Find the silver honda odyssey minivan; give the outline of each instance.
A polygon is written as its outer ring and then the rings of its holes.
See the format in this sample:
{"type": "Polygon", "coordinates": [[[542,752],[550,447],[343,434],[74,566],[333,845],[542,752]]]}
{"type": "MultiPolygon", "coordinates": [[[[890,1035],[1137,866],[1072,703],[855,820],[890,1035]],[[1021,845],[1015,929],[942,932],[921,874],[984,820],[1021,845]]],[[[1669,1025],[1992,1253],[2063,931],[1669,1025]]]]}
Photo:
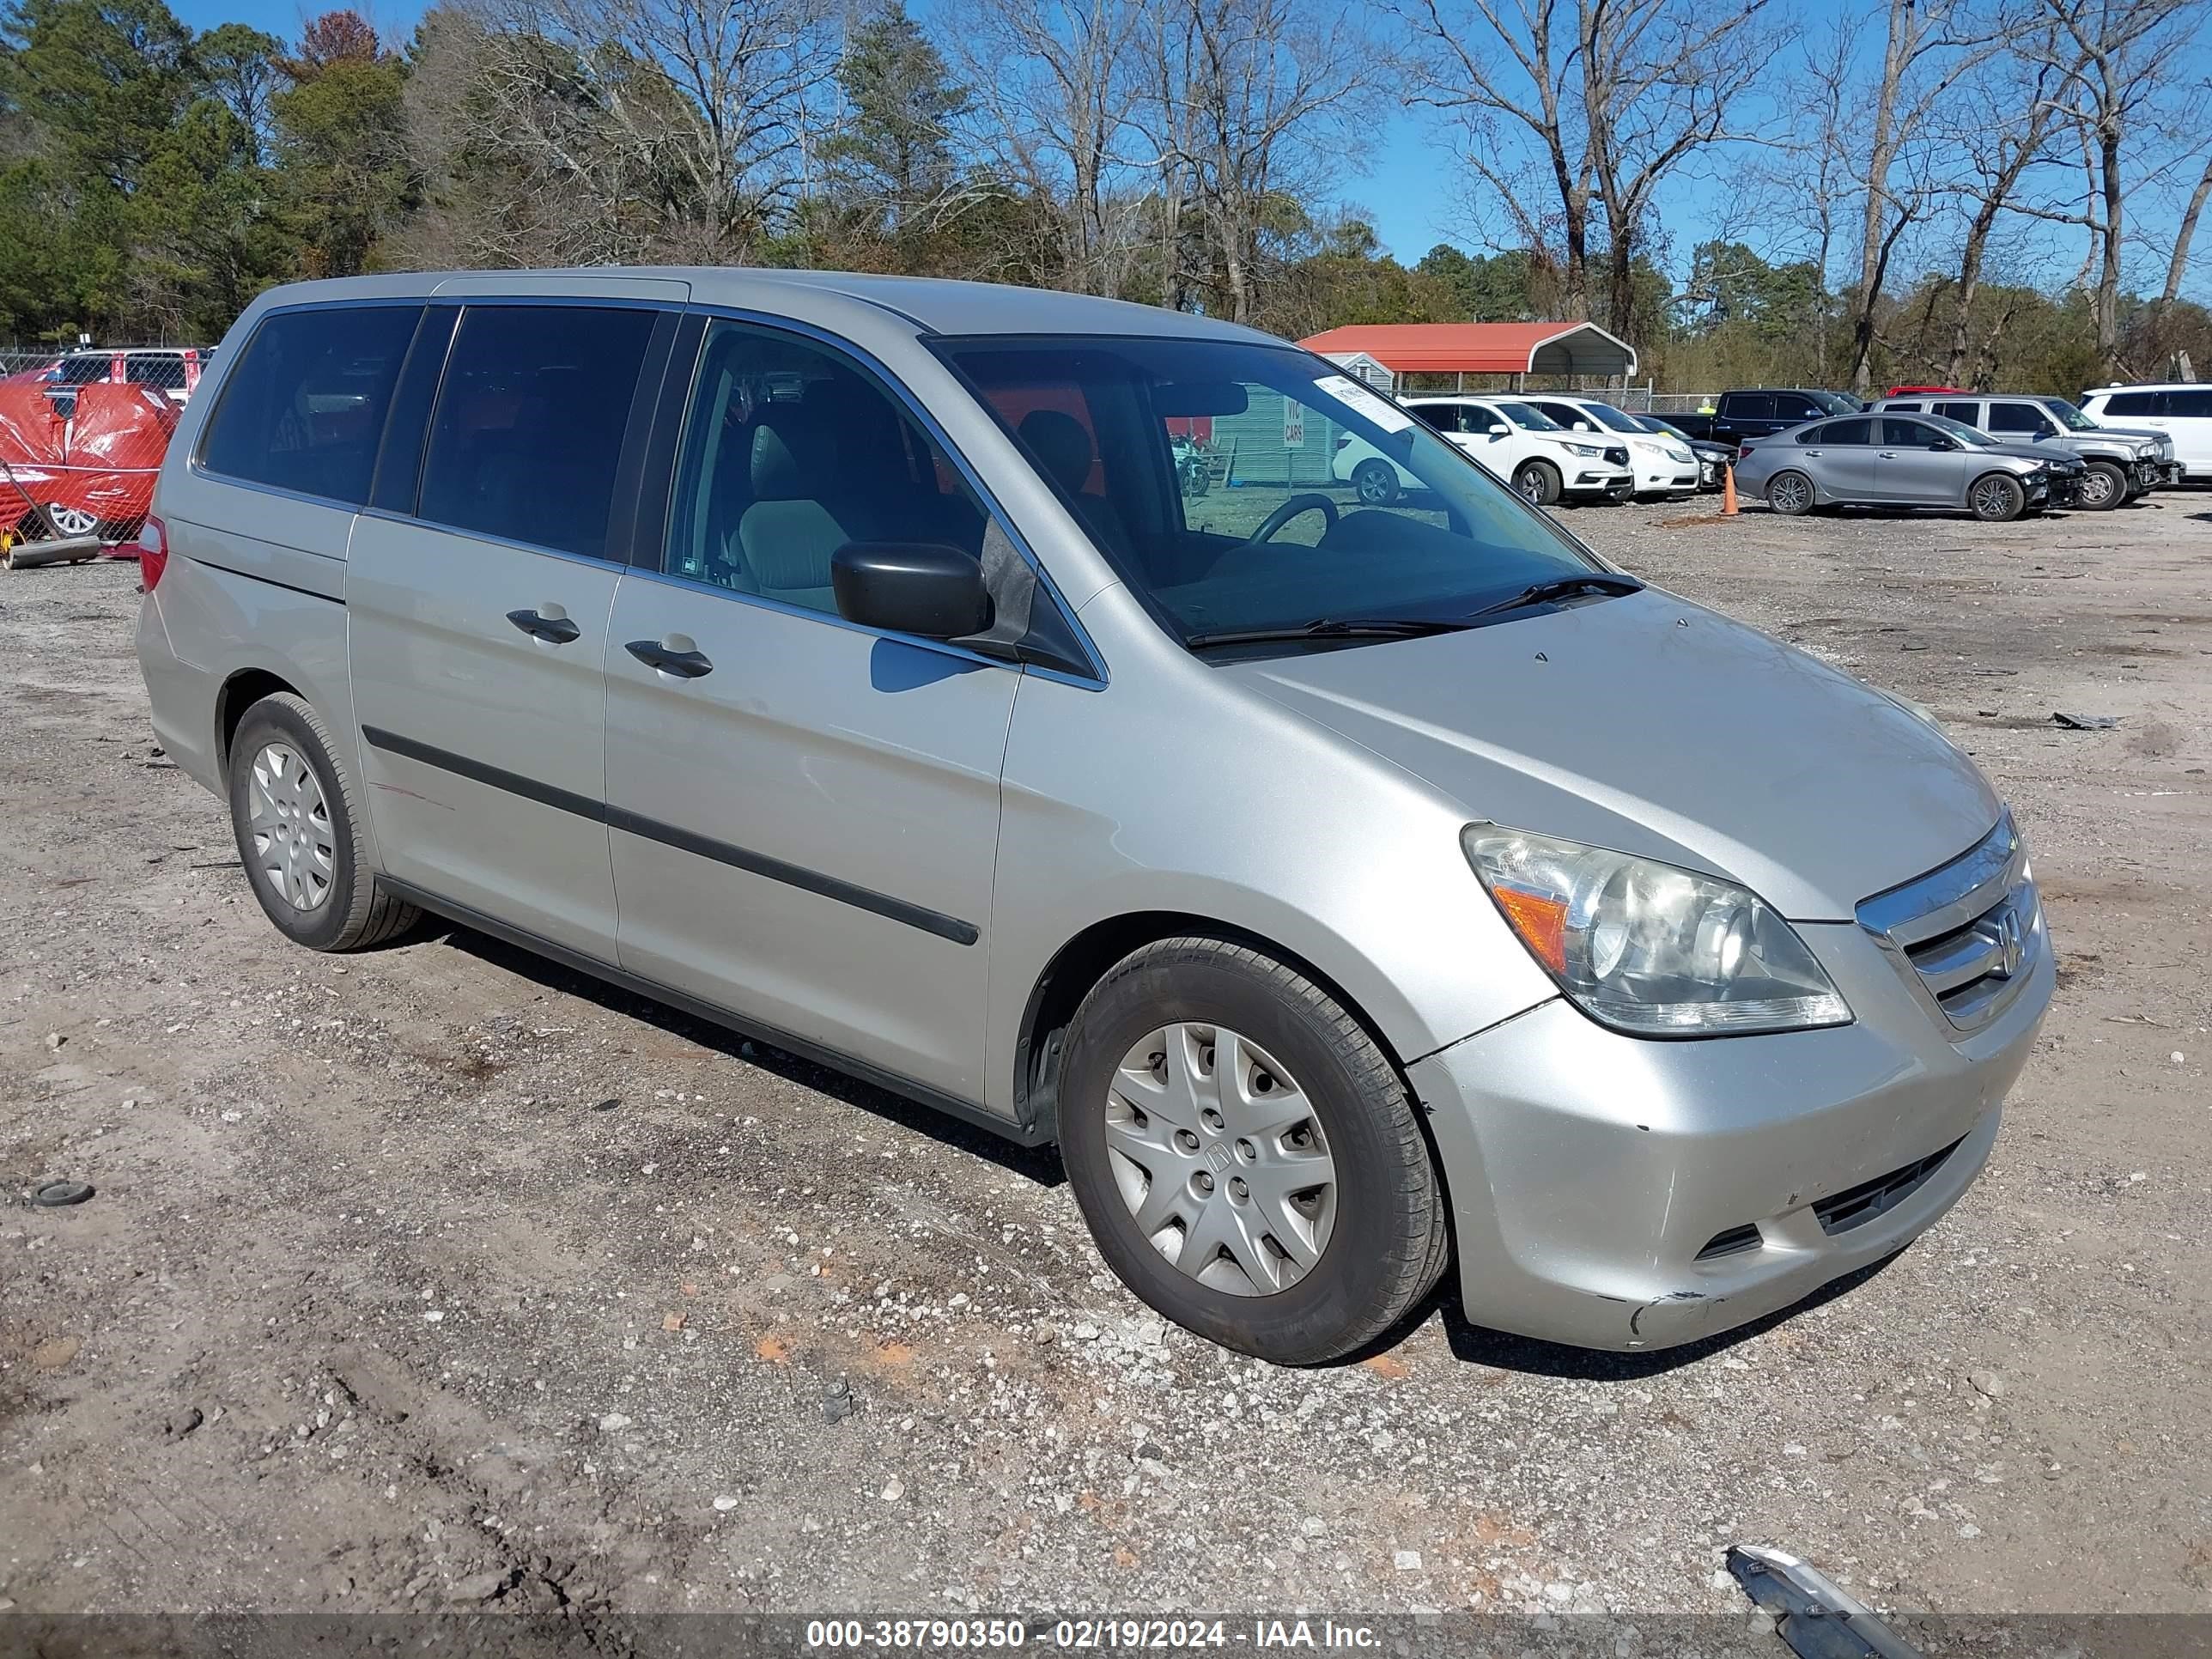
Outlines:
{"type": "Polygon", "coordinates": [[[1923,715],[1784,644],[1615,569],[1390,400],[1322,360],[1254,331],[1149,307],[1006,287],[787,271],[653,270],[368,277],[274,289],[247,308],[179,422],[143,538],[140,653],[159,736],[188,773],[227,799],[252,889],[278,929],[321,951],[380,944],[428,910],[1060,1154],[1103,1258],[1142,1301],[1218,1343],[1285,1364],[1329,1361],[1391,1332],[1452,1267],[1477,1324],[1601,1349],[1665,1348],[1763,1316],[1902,1247],[1954,1204],[1982,1166],[2055,981],[2051,951],[2018,830],[1980,773],[1923,715]],[[1340,437],[1378,449],[1420,486],[1371,505],[1331,473],[1340,437]]]}

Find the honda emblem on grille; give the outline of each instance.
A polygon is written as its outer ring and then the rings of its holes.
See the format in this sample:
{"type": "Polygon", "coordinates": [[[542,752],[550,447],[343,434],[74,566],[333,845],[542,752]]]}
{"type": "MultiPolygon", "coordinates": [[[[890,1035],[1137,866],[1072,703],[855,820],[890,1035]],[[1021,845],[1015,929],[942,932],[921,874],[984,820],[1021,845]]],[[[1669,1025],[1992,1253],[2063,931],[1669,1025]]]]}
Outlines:
{"type": "Polygon", "coordinates": [[[2008,903],[1997,920],[1996,939],[1999,953],[1998,963],[1992,971],[2000,977],[2008,979],[2016,975],[2024,963],[2025,944],[2020,915],[2016,908],[2008,903]]]}

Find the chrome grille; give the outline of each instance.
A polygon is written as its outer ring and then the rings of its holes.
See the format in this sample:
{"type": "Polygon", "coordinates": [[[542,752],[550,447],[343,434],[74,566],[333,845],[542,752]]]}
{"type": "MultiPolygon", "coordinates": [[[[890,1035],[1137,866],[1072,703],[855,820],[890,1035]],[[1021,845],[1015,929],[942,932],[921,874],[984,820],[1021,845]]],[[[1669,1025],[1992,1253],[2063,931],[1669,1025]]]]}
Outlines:
{"type": "Polygon", "coordinates": [[[2017,995],[2047,945],[2042,915],[2023,844],[2008,812],[1986,838],[1966,854],[1935,871],[1861,902],[1856,908],[1858,922],[1896,956],[1925,999],[1954,1029],[1971,1032],[1990,1023],[2017,995]]]}

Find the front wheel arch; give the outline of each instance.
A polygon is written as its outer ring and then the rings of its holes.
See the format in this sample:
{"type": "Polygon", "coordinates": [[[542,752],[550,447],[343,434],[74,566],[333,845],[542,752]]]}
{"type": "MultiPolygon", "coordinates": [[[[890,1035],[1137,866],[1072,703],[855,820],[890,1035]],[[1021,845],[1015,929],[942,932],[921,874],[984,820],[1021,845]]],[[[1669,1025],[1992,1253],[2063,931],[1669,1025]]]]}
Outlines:
{"type": "Polygon", "coordinates": [[[1404,1081],[1407,1078],[1405,1060],[1378,1024],[1339,981],[1303,955],[1255,931],[1192,912],[1159,910],[1127,913],[1092,922],[1061,945],[1033,984],[1018,1030],[1014,1057],[1013,1101],[1018,1121],[1044,1129],[1048,1139],[1056,1133],[1060,1070],[1066,1033],[1082,1001],[1115,965],[1145,946],[1177,937],[1200,935],[1250,947],[1293,969],[1327,992],[1358,1022],[1404,1081]]]}

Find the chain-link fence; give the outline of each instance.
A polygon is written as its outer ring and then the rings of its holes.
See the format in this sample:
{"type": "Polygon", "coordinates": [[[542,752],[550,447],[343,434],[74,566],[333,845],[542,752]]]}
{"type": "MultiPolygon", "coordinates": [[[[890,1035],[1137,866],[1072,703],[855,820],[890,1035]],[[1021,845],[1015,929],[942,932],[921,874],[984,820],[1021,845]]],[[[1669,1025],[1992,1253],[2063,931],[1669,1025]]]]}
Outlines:
{"type": "Polygon", "coordinates": [[[182,407],[197,389],[207,354],[197,348],[108,348],[88,352],[0,352],[0,565],[10,568],[112,550],[128,556],[149,510],[155,478],[182,407]]]}

